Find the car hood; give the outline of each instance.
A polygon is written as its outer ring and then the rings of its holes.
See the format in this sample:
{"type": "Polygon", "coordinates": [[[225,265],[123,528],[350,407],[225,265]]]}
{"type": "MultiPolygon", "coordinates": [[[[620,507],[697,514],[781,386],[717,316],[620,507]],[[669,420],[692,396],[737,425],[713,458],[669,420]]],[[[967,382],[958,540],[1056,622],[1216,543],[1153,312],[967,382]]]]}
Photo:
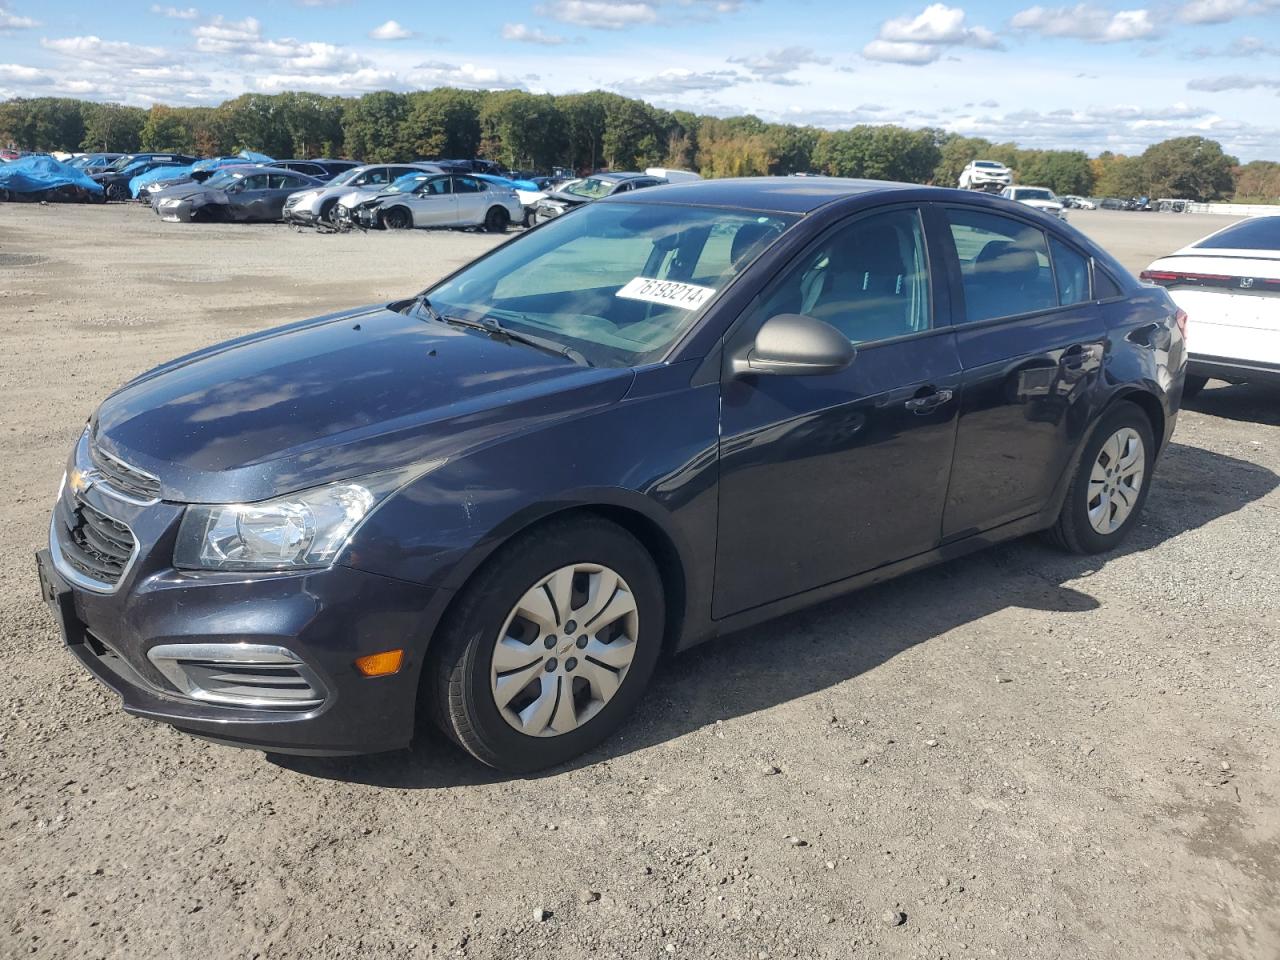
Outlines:
{"type": "Polygon", "coordinates": [[[105,400],[93,417],[94,440],[106,451],[160,478],[164,499],[186,502],[254,501],[336,480],[461,454],[479,445],[620,400],[632,380],[632,370],[587,368],[530,347],[378,306],[340,313],[241,338],[170,362],[135,379],[105,400]]]}
{"type": "Polygon", "coordinates": [[[557,191],[551,191],[546,195],[549,199],[572,205],[579,205],[592,202],[590,198],[583,197],[565,192],[557,191]]]}
{"type": "Polygon", "coordinates": [[[1063,209],[1063,205],[1059,202],[1036,199],[1027,199],[1018,201],[1023,204],[1037,209],[1046,210],[1059,211],[1063,209]]]}

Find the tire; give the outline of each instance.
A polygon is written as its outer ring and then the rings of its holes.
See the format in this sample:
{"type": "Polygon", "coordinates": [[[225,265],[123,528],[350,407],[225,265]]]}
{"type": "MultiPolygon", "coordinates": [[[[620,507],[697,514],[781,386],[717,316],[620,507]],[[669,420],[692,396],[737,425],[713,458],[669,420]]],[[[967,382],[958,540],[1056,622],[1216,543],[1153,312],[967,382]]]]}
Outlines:
{"type": "Polygon", "coordinates": [[[1098,423],[1083,452],[1057,521],[1048,532],[1052,540],[1063,549],[1080,554],[1096,554],[1114,549],[1125,539],[1141,514],[1149,489],[1154,461],[1155,442],[1150,421],[1141,409],[1129,402],[1120,402],[1107,412],[1098,423]],[[1132,470],[1140,461],[1141,473],[1135,481],[1132,470]],[[1141,452],[1133,448],[1134,438],[1141,444],[1141,452]]]}
{"type": "Polygon", "coordinates": [[[337,222],[334,215],[337,207],[337,198],[333,198],[323,202],[319,210],[318,215],[319,219],[332,224],[337,222]]]}
{"type": "Polygon", "coordinates": [[[665,605],[661,578],[651,556],[631,534],[603,518],[584,517],[551,521],[510,541],[462,589],[433,644],[423,690],[431,696],[437,723],[447,735],[483,764],[512,773],[527,773],[567,761],[601,742],[622,723],[642,696],[660,656],[665,625],[665,605]],[[590,593],[596,589],[612,598],[601,605],[590,593]],[[569,575],[573,590],[565,589],[565,570],[582,567],[569,575]],[[610,589],[609,573],[618,576],[616,591],[610,589]],[[581,623],[568,623],[578,616],[593,617],[581,623]],[[522,612],[536,608],[537,617],[525,617],[522,612]],[[619,666],[614,670],[597,656],[619,666]]]}
{"type": "Polygon", "coordinates": [[[493,233],[505,233],[510,223],[510,217],[507,211],[501,207],[493,207],[487,212],[484,222],[484,228],[486,232],[493,233]]]}
{"type": "Polygon", "coordinates": [[[411,213],[405,208],[401,207],[393,207],[383,212],[381,216],[382,223],[386,229],[395,230],[411,229],[413,225],[411,213]]]}
{"type": "Polygon", "coordinates": [[[112,183],[107,186],[105,192],[106,200],[119,201],[125,201],[130,199],[129,189],[127,184],[119,183],[112,183]]]}
{"type": "Polygon", "coordinates": [[[1204,376],[1191,375],[1187,375],[1185,379],[1182,397],[1185,400],[1193,399],[1200,394],[1206,385],[1209,378],[1204,376]]]}

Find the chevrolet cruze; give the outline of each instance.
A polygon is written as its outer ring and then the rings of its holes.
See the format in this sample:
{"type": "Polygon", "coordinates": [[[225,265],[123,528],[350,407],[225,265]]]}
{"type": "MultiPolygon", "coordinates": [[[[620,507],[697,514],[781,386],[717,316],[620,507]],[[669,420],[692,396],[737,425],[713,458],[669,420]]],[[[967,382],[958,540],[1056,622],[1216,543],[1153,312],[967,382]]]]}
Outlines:
{"type": "Polygon", "coordinates": [[[188,355],[138,377],[101,403],[72,451],[37,570],[70,652],[123,699],[125,710],[216,741],[278,752],[349,754],[406,747],[424,715],[483,763],[522,772],[561,762],[597,744],[633,710],[662,655],[849,590],[1037,530],[1069,549],[1090,554],[1114,548],[1133,528],[1176,420],[1186,366],[1182,315],[1163,289],[1140,284],[1111,257],[1063,222],[1001,198],[951,190],[848,180],[763,178],[670,185],[605,199],[538,227],[414,296],[275,328],[188,355]]]}

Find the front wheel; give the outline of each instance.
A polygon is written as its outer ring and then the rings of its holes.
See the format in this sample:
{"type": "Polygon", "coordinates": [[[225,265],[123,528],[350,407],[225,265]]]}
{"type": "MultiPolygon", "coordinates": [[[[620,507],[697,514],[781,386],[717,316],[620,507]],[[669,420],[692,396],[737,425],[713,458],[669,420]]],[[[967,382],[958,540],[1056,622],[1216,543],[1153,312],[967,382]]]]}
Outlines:
{"type": "Polygon", "coordinates": [[[127,184],[119,183],[112,183],[107,186],[105,193],[106,199],[113,201],[125,201],[130,199],[130,193],[127,184]]]}
{"type": "Polygon", "coordinates": [[[506,210],[500,207],[493,207],[487,212],[484,222],[484,229],[490,233],[504,233],[508,228],[510,221],[510,217],[506,210]]]}
{"type": "Polygon", "coordinates": [[[664,631],[665,608],[661,578],[649,553],[631,534],[607,520],[592,517],[550,522],[506,545],[465,587],[434,644],[430,677],[437,721],[446,734],[483,763],[506,771],[524,773],[565,762],[599,743],[623,722],[643,693],[658,660],[664,631]]]}
{"type": "Polygon", "coordinates": [[[1082,554],[1102,553],[1115,548],[1128,535],[1140,515],[1148,492],[1155,451],[1155,442],[1150,421],[1141,409],[1129,402],[1121,402],[1102,418],[1086,446],[1057,521],[1050,531],[1052,538],[1065,549],[1082,554]]]}
{"type": "Polygon", "coordinates": [[[386,210],[382,215],[382,222],[387,229],[396,230],[410,229],[413,225],[412,218],[407,208],[396,207],[386,210]]]}

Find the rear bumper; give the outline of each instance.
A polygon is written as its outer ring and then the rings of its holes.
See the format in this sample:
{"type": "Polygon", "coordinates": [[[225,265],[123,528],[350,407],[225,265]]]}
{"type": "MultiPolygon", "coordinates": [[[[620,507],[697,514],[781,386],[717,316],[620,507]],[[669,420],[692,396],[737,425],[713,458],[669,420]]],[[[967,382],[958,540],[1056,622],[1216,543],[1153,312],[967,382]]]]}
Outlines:
{"type": "Polygon", "coordinates": [[[1231,382],[1270,383],[1280,383],[1280,364],[1276,364],[1230,358],[1191,354],[1188,363],[1188,376],[1199,376],[1231,382]]]}
{"type": "Polygon", "coordinates": [[[121,594],[97,595],[68,582],[55,567],[48,549],[36,555],[42,590],[60,625],[67,650],[120,698],[127,713],[172,725],[183,732],[218,742],[272,752],[317,755],[363,754],[405,747],[412,741],[419,679],[428,639],[448,600],[449,593],[340,566],[310,574],[260,578],[203,577],[169,571],[137,581],[121,594]],[[235,645],[243,643],[284,647],[306,666],[325,695],[318,706],[302,708],[229,706],[184,696],[146,655],[153,647],[175,644],[235,645]],[[405,662],[397,674],[367,679],[354,668],[355,658],[394,647],[405,649],[405,662]]]}

